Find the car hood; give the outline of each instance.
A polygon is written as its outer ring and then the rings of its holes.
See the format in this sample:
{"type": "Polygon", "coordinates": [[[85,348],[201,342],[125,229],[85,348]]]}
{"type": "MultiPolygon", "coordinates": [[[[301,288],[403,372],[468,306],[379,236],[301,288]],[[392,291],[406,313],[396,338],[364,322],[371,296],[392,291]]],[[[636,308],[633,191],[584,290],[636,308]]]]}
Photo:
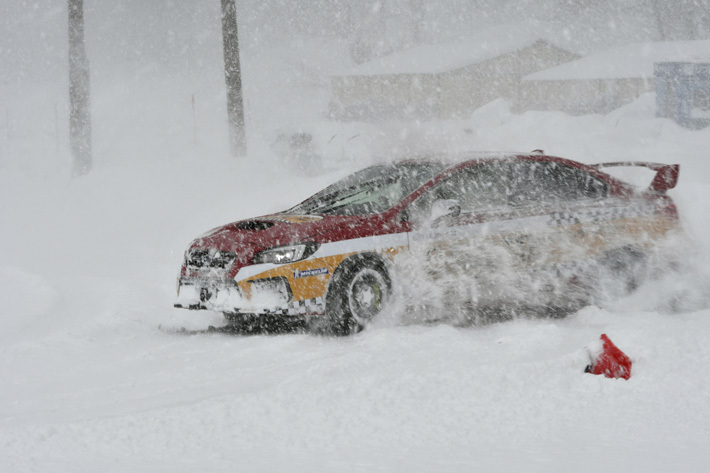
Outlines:
{"type": "Polygon", "coordinates": [[[315,242],[322,243],[369,235],[379,226],[380,216],[330,216],[275,214],[230,223],[213,229],[192,242],[189,249],[206,248],[234,252],[237,256],[238,265],[249,264],[254,254],[268,248],[303,242],[315,242]]]}

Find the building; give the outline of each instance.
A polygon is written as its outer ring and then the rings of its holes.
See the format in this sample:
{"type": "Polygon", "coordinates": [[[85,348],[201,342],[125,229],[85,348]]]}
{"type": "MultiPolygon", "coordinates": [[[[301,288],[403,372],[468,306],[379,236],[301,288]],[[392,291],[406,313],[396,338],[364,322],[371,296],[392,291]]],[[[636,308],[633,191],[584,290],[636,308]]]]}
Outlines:
{"type": "Polygon", "coordinates": [[[654,42],[630,44],[587,56],[578,60],[527,75],[523,78],[514,103],[514,111],[535,110],[550,110],[561,111],[574,115],[597,113],[604,114],[633,101],[643,93],[656,91],[656,78],[654,64],[666,62],[710,62],[710,40],[697,41],[654,42]]]}
{"type": "Polygon", "coordinates": [[[522,76],[576,59],[577,55],[538,38],[535,33],[514,27],[508,27],[486,32],[455,43],[417,46],[408,50],[359,65],[344,74],[331,78],[331,117],[340,120],[360,120],[364,121],[463,118],[481,106],[499,97],[514,98],[522,76]]]}
{"type": "Polygon", "coordinates": [[[710,126],[710,63],[676,62],[655,63],[655,69],[657,116],[672,119],[677,123],[690,129],[698,129],[710,126]]]}

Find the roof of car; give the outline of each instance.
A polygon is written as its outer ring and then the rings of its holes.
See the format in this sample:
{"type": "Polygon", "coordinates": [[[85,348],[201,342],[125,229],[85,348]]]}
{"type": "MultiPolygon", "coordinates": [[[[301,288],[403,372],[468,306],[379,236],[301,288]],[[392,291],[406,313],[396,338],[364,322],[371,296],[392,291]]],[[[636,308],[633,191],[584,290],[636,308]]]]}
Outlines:
{"type": "Polygon", "coordinates": [[[538,156],[544,154],[540,152],[525,152],[503,151],[468,151],[470,152],[452,153],[425,154],[412,156],[402,159],[390,162],[394,165],[407,164],[429,164],[442,166],[444,168],[448,168],[472,161],[499,159],[509,159],[518,156],[538,156]]]}

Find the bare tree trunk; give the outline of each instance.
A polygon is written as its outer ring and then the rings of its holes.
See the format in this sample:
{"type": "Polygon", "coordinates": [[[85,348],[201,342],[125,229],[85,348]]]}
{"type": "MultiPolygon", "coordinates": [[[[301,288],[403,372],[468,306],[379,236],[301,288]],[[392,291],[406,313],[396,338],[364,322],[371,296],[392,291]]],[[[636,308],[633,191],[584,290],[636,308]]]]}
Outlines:
{"type": "Polygon", "coordinates": [[[666,35],[664,27],[664,23],[659,5],[658,0],[651,0],[651,5],[653,13],[656,23],[657,30],[659,37],[660,41],[666,41],[666,35]]]}
{"type": "Polygon", "coordinates": [[[246,145],[245,126],[242,91],[236,11],[235,0],[221,0],[224,64],[227,95],[227,107],[231,154],[236,157],[247,155],[246,145]]]}
{"type": "Polygon", "coordinates": [[[69,40],[69,88],[70,110],[70,146],[73,158],[72,175],[77,176],[84,175],[90,171],[92,164],[91,126],[90,103],[90,86],[89,65],[84,45],[83,0],[68,0],[69,40]]]}
{"type": "Polygon", "coordinates": [[[423,38],[424,21],[426,16],[426,4],[425,0],[415,0],[411,2],[412,10],[412,23],[413,21],[412,30],[412,38],[415,45],[417,45],[422,42],[423,38]]]}

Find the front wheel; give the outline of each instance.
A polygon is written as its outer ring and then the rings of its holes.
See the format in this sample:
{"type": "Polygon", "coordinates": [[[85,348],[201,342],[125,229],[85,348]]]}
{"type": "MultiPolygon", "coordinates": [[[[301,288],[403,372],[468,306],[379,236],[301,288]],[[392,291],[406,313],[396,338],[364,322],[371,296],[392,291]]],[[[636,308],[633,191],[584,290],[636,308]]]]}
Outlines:
{"type": "Polygon", "coordinates": [[[359,332],[381,312],[389,299],[391,291],[391,282],[383,262],[374,257],[358,256],[343,263],[335,272],[329,286],[326,301],[326,311],[327,331],[335,335],[348,335],[359,332]]]}

